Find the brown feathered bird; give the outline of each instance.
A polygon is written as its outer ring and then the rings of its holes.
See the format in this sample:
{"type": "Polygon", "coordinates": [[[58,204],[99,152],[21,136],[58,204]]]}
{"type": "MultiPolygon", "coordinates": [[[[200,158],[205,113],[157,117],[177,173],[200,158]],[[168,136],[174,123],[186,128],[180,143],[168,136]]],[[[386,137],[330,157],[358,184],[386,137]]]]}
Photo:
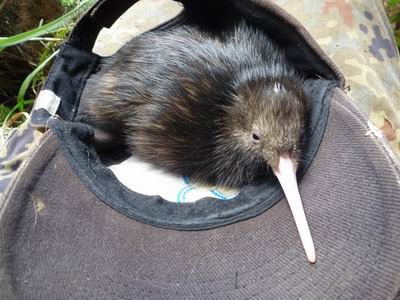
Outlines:
{"type": "Polygon", "coordinates": [[[291,197],[296,205],[301,205],[293,213],[303,241],[310,261],[315,261],[314,249],[298,193],[295,172],[299,156],[301,138],[305,127],[307,111],[307,100],[302,86],[304,79],[289,62],[284,54],[263,31],[241,21],[234,28],[221,35],[211,34],[186,25],[166,31],[147,32],[127,44],[111,57],[102,59],[99,71],[88,80],[82,98],[83,111],[88,122],[101,129],[114,131],[136,157],[176,174],[189,176],[193,181],[218,186],[239,187],[252,182],[271,168],[280,181],[287,197],[291,197]]]}

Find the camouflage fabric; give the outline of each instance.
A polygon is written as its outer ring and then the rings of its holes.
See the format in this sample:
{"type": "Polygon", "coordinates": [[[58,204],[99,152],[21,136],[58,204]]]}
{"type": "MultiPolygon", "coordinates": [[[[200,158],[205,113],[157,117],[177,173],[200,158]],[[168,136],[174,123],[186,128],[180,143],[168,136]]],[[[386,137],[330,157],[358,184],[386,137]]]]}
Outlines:
{"type": "Polygon", "coordinates": [[[382,130],[396,154],[400,156],[400,66],[399,53],[395,45],[393,33],[384,10],[381,0],[366,0],[362,1],[346,0],[319,0],[315,1],[277,0],[278,4],[295,17],[307,28],[322,48],[338,66],[345,76],[348,94],[368,117],[376,127],[382,130]]]}
{"type": "Polygon", "coordinates": [[[125,43],[135,36],[142,32],[144,32],[176,16],[183,9],[182,5],[177,2],[169,0],[141,0],[125,12],[114,24],[110,29],[104,28],[100,33],[93,50],[96,53],[102,56],[108,56],[114,53],[125,43]]]}
{"type": "MultiPolygon", "coordinates": [[[[400,156],[400,119],[399,115],[400,107],[400,70],[399,55],[389,23],[383,8],[381,0],[367,0],[363,1],[345,0],[279,0],[274,1],[299,20],[310,32],[320,45],[339,67],[346,77],[348,94],[377,127],[381,129],[396,153],[400,156]]],[[[110,55],[120,48],[122,44],[137,34],[171,18],[177,14],[183,8],[178,3],[167,0],[142,0],[129,10],[116,22],[112,28],[102,30],[94,49],[99,55],[110,55]]],[[[0,193],[3,192],[18,168],[29,154],[29,149],[39,141],[41,135],[26,123],[11,135],[0,151],[0,193]]]]}
{"type": "Polygon", "coordinates": [[[0,149],[0,200],[12,178],[16,175],[17,171],[23,163],[29,156],[30,150],[39,143],[40,137],[44,134],[34,129],[29,123],[29,119],[12,132],[5,143],[0,149]]]}

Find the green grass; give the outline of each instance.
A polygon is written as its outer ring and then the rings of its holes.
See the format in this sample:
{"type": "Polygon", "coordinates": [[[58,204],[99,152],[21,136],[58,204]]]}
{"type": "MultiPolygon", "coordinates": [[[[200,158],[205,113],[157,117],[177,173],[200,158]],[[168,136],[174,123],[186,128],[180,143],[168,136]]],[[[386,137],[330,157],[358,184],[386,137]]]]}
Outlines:
{"type": "Polygon", "coordinates": [[[12,108],[9,107],[3,104],[0,104],[0,120],[5,120],[7,116],[11,113],[12,108]]]}
{"type": "Polygon", "coordinates": [[[46,24],[40,25],[36,28],[10,37],[0,38],[0,51],[2,51],[8,47],[29,41],[31,41],[39,37],[50,34],[53,34],[66,27],[70,25],[73,20],[81,13],[84,8],[87,8],[88,4],[93,1],[88,0],[84,1],[64,15],[57,19],[46,24]]]}
{"type": "Polygon", "coordinates": [[[400,50],[400,0],[386,0],[384,2],[386,10],[388,16],[393,29],[397,45],[400,50]]]}
{"type": "Polygon", "coordinates": [[[41,43],[43,50],[39,53],[38,61],[31,72],[22,82],[18,92],[15,98],[16,102],[15,106],[9,107],[3,104],[0,108],[0,122],[3,128],[7,125],[9,119],[16,113],[29,111],[34,99],[26,99],[27,94],[36,96],[45,82],[50,63],[56,55],[61,44],[68,36],[79,16],[95,2],[95,0],[61,0],[61,3],[67,8],[67,12],[61,17],[46,24],[40,24],[37,28],[9,37],[0,37],[0,52],[9,47],[15,46],[24,43],[41,43]]]}

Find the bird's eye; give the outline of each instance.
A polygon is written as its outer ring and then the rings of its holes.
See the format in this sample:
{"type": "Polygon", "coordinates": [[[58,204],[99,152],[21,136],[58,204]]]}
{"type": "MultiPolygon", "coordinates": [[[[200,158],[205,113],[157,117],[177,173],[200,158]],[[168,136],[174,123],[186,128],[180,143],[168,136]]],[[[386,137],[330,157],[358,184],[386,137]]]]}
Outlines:
{"type": "Polygon", "coordinates": [[[255,132],[253,132],[252,135],[252,139],[254,143],[259,143],[260,141],[260,134],[255,132]]]}

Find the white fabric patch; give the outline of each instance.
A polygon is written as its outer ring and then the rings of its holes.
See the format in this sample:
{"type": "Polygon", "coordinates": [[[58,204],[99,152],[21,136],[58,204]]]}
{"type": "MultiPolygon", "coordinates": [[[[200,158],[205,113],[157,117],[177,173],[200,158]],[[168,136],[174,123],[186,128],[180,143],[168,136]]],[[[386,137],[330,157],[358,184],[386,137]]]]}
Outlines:
{"type": "Polygon", "coordinates": [[[281,85],[283,84],[275,82],[274,87],[273,89],[275,93],[284,92],[286,91],[284,86],[281,85]]]}
{"type": "Polygon", "coordinates": [[[39,94],[36,100],[35,99],[34,110],[36,110],[42,108],[48,111],[51,115],[55,115],[57,111],[60,104],[61,99],[53,92],[49,90],[42,90],[39,94]]]}
{"type": "Polygon", "coordinates": [[[237,196],[238,191],[225,191],[208,187],[200,187],[193,184],[190,181],[187,177],[181,177],[168,173],[149,164],[141,161],[132,156],[130,158],[118,164],[110,166],[109,168],[115,175],[121,183],[131,190],[144,195],[151,196],[159,195],[164,199],[171,202],[184,203],[191,203],[206,197],[211,197],[222,200],[229,200],[237,196]]]}
{"type": "Polygon", "coordinates": [[[279,83],[275,83],[274,86],[274,92],[277,93],[279,92],[280,88],[280,84],[279,83]]]}

